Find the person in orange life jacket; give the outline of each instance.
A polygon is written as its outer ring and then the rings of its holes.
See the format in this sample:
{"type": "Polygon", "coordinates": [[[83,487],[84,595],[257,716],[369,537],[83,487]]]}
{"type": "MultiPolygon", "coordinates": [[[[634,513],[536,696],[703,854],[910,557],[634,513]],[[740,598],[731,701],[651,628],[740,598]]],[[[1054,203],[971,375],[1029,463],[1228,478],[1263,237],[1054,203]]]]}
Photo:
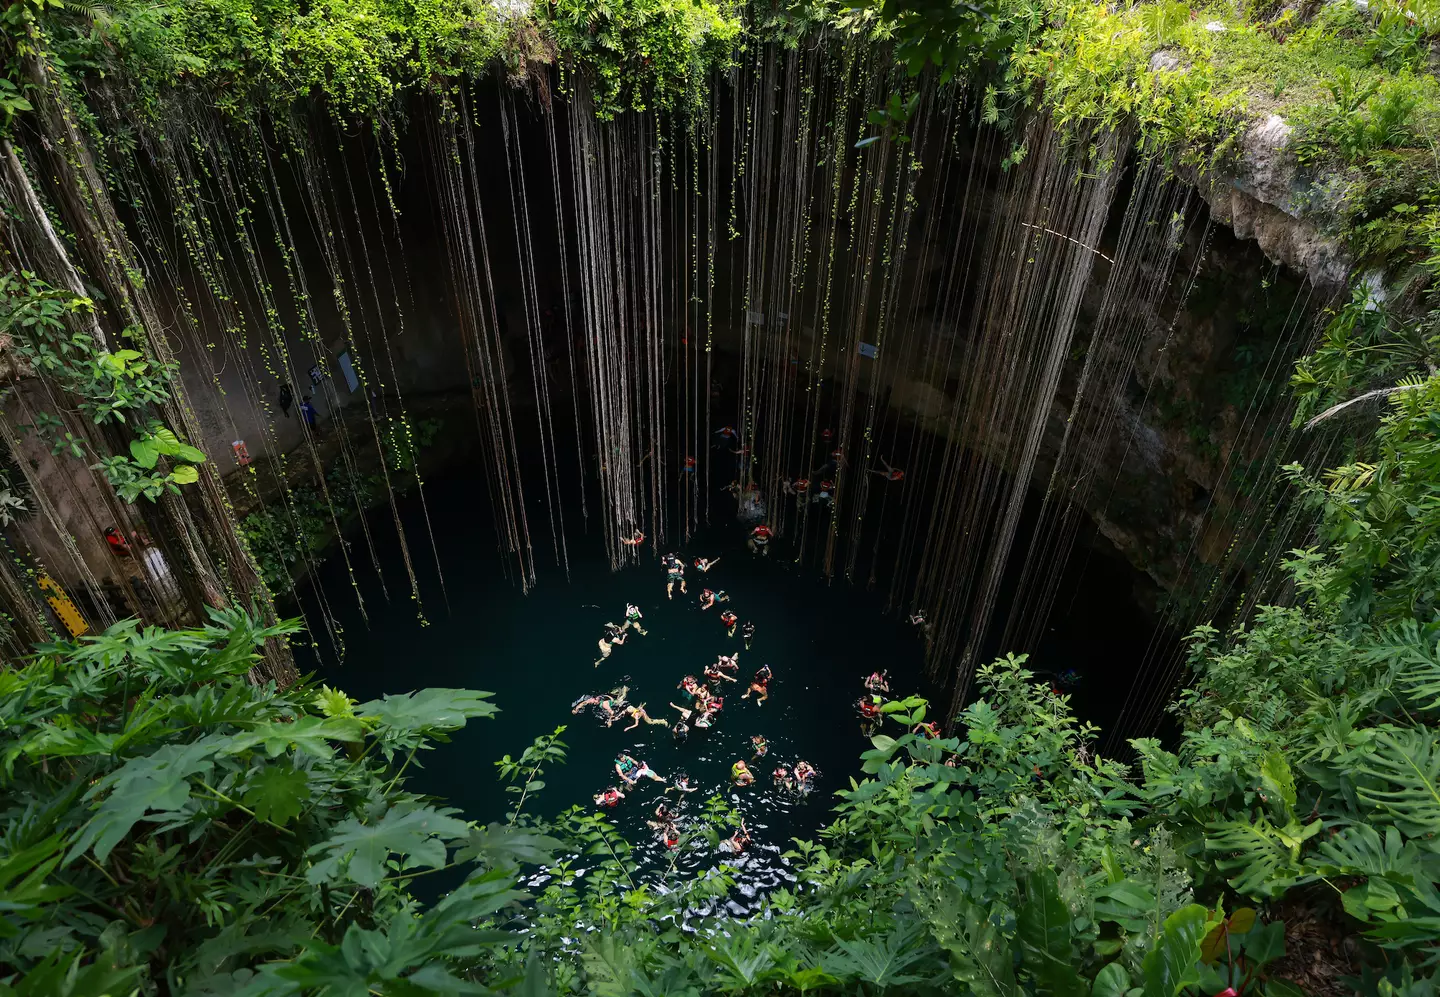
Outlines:
{"type": "Polygon", "coordinates": [[[727,627],[727,636],[734,636],[738,618],[733,612],[726,610],[721,616],[722,624],[727,627]]]}

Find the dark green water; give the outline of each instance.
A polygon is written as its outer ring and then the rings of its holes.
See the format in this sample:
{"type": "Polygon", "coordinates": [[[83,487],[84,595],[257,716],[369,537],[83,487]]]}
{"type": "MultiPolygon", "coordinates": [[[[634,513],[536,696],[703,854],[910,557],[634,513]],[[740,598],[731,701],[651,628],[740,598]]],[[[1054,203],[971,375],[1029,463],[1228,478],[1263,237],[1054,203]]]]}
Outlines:
{"type": "MultiPolygon", "coordinates": [[[[688,567],[689,594],[666,600],[664,570],[656,559],[612,574],[597,540],[571,540],[569,577],[552,567],[528,596],[504,576],[484,505],[477,513],[475,482],[461,468],[426,487],[451,609],[447,613],[415,501],[405,502],[406,520],[430,626],[418,625],[387,511],[375,516],[374,530],[391,595],[386,603],[359,542],[351,553],[371,620],[365,627],[339,557],[330,557],[319,578],[333,613],[345,630],[344,664],[303,662],[359,700],[430,685],[491,690],[502,712],[496,719],[475,721],[426,757],[411,781],[416,790],[442,797],[474,820],[503,820],[511,800],[498,783],[493,762],[506,753],[517,756],[534,737],[564,724],[570,760],[547,774],[536,808],[551,815],[618,783],[612,766],[618,752],[628,752],[670,780],[684,771],[701,789],[683,798],[681,827],[716,792],[735,804],[755,837],[743,856],[725,855],[743,886],[731,904],[784,881],[787,874],[779,856],[793,837],[811,836],[826,820],[835,793],[859,772],[858,754],[867,748],[854,709],[863,676],[876,667],[889,668],[896,693],[919,692],[922,643],[913,626],[881,612],[879,597],[844,583],[828,584],[791,564],[781,543],[770,557],[756,557],[744,548],[745,526],[716,525],[680,549],[691,566],[696,556],[721,559],[706,577],[688,567]],[[723,654],[740,650],[740,681],[725,688],[725,706],[711,730],[693,729],[686,744],[675,744],[668,727],[644,725],[625,733],[626,719],[608,728],[593,713],[571,714],[577,698],[621,685],[656,718],[678,719],[666,702],[685,703],[676,684],[723,654]],[[623,622],[626,601],[640,605],[648,635],[633,635],[598,667],[593,666],[605,621],[623,622]],[[813,792],[803,799],[775,790],[770,772],[802,757],[820,770],[813,792]],[[770,755],[752,766],[758,781],[746,789],[732,788],[728,773],[736,758],[752,759],[751,736],[766,737],[770,755]],[[739,699],[745,682],[762,663],[774,670],[767,704],[739,699]],[[739,634],[729,639],[719,618],[724,607],[757,627],[750,651],[739,634]],[[702,612],[696,596],[705,586],[728,591],[732,602],[702,612]]],[[[665,846],[645,823],[661,798],[678,801],[659,783],[642,780],[610,814],[649,862],[668,863],[665,846]]],[[[698,836],[677,867],[701,869],[723,859],[698,836]]]]}

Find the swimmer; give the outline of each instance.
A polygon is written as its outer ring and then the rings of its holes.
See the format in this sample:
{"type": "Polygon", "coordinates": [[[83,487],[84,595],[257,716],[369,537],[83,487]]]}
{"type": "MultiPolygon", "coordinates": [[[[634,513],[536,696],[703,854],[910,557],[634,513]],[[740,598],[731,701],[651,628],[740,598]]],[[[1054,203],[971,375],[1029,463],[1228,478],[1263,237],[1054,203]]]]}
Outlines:
{"type": "Polygon", "coordinates": [[[690,729],[689,725],[683,720],[679,720],[671,728],[674,741],[678,744],[684,744],[688,739],[690,729]]]}
{"type": "Polygon", "coordinates": [[[812,788],[813,781],[818,774],[816,769],[804,760],[798,760],[794,768],[794,775],[798,788],[803,792],[809,792],[812,788]]]}
{"type": "Polygon", "coordinates": [[[797,499],[801,499],[807,494],[810,484],[810,479],[801,477],[793,479],[791,483],[791,492],[797,499]]]}
{"type": "Polygon", "coordinates": [[[628,538],[620,538],[621,543],[628,546],[637,546],[644,542],[645,536],[641,531],[637,530],[628,538]]]}
{"type": "Polygon", "coordinates": [[[617,702],[623,704],[628,693],[628,686],[622,686],[604,694],[586,696],[572,704],[572,714],[579,714],[586,706],[596,705],[603,710],[617,702]]]}
{"type": "Polygon", "coordinates": [[[783,764],[776,767],[772,774],[772,779],[776,787],[786,791],[793,791],[795,787],[793,776],[790,769],[783,764]]]}
{"type": "Polygon", "coordinates": [[[640,621],[644,618],[638,606],[627,603],[626,612],[626,621],[621,629],[628,629],[632,628],[641,635],[646,635],[647,631],[642,627],[640,621]]]}
{"type": "Polygon", "coordinates": [[[669,705],[681,714],[680,724],[683,724],[691,718],[697,711],[691,708],[681,706],[670,701],[669,705]]]}
{"type": "Polygon", "coordinates": [[[686,675],[676,687],[681,689],[687,698],[693,698],[697,690],[700,686],[695,676],[691,675],[686,675]]]}
{"type": "Polygon", "coordinates": [[[758,734],[751,737],[752,750],[754,751],[754,758],[758,759],[765,756],[768,752],[768,742],[764,736],[758,734]]]}
{"type": "Polygon", "coordinates": [[[768,556],[768,545],[773,535],[773,531],[768,525],[761,523],[753,528],[747,544],[752,552],[768,556]]]}
{"type": "Polygon", "coordinates": [[[868,691],[888,694],[890,690],[888,683],[888,669],[883,671],[873,672],[864,679],[864,686],[868,691]]]}
{"type": "Polygon", "coordinates": [[[869,697],[861,697],[857,702],[857,709],[863,721],[870,721],[882,718],[881,697],[876,694],[869,697]]]}
{"type": "Polygon", "coordinates": [[[731,655],[720,655],[717,660],[716,665],[721,669],[731,672],[738,672],[738,653],[731,655]]]}
{"type": "Polygon", "coordinates": [[[712,590],[705,588],[700,594],[699,601],[702,611],[713,607],[716,601],[715,594],[712,590]]]}
{"type": "Polygon", "coordinates": [[[615,787],[611,786],[600,793],[595,795],[594,800],[597,805],[613,808],[625,797],[625,793],[615,787]]]}
{"type": "Polygon", "coordinates": [[[706,573],[718,563],[720,558],[711,559],[701,558],[697,558],[694,562],[696,569],[702,573],[706,573]]]}
{"type": "Polygon", "coordinates": [[[684,458],[684,464],[682,469],[682,473],[687,473],[692,474],[696,472],[697,468],[696,458],[692,456],[688,456],[684,458]]]}
{"type": "Polygon", "coordinates": [[[926,739],[938,739],[940,736],[940,730],[937,724],[933,722],[920,722],[915,725],[911,733],[926,739]]]}
{"type": "Polygon", "coordinates": [[[738,439],[738,434],[733,426],[723,426],[713,434],[727,440],[733,440],[738,439]]]}
{"type": "Polygon", "coordinates": [[[734,637],[736,626],[738,618],[733,612],[727,611],[721,614],[721,622],[727,629],[727,636],[734,637]]]}
{"type": "Polygon", "coordinates": [[[606,636],[597,641],[601,657],[594,662],[596,667],[611,655],[614,646],[624,645],[626,639],[626,635],[623,628],[618,626],[612,622],[605,623],[606,636]]]}
{"type": "Polygon", "coordinates": [[[705,708],[708,703],[712,698],[712,694],[707,684],[699,684],[694,691],[694,697],[696,702],[701,708],[705,708]]]}
{"type": "Polygon", "coordinates": [[[900,469],[891,467],[882,455],[879,462],[884,466],[884,470],[871,469],[871,473],[882,476],[885,480],[896,482],[903,481],[905,477],[904,471],[900,469]]]}
{"type": "Polygon", "coordinates": [[[723,490],[732,494],[738,501],[742,488],[738,479],[734,479],[732,482],[726,485],[723,490]]]}
{"type": "Polygon", "coordinates": [[[742,636],[744,640],[744,645],[746,650],[750,649],[752,640],[755,632],[755,626],[753,622],[746,621],[743,625],[741,629],[742,636]]]}
{"type": "Polygon", "coordinates": [[[629,786],[633,786],[643,777],[660,782],[667,782],[664,778],[649,768],[647,763],[637,761],[627,754],[622,754],[615,760],[615,769],[620,778],[629,786]]]}
{"type": "Polygon", "coordinates": [[[737,854],[743,852],[751,840],[751,836],[742,819],[738,830],[732,836],[721,843],[722,847],[728,847],[729,851],[737,854]]]}
{"type": "Polygon", "coordinates": [[[684,578],[684,563],[675,554],[668,554],[664,560],[667,571],[667,598],[673,598],[673,591],[677,584],[682,594],[686,594],[686,584],[684,578]]]}
{"type": "Polygon", "coordinates": [[[811,502],[827,504],[831,503],[833,499],[834,483],[829,480],[822,480],[819,484],[819,489],[816,494],[811,497],[811,502]]]}
{"type": "Polygon", "coordinates": [[[639,726],[642,721],[648,725],[658,725],[669,726],[668,721],[664,719],[656,719],[649,716],[645,709],[645,704],[631,705],[625,709],[625,713],[632,718],[632,723],[622,730],[629,731],[639,726]]]}
{"type": "Polygon", "coordinates": [[[673,785],[670,785],[663,791],[667,793],[673,791],[680,793],[690,793],[698,791],[698,786],[694,785],[692,781],[688,775],[684,773],[678,773],[673,785]]]}
{"type": "Polygon", "coordinates": [[[669,822],[674,820],[677,814],[670,810],[666,802],[662,799],[657,805],[654,811],[654,816],[656,820],[669,822]]]}
{"type": "Polygon", "coordinates": [[[751,785],[755,780],[753,773],[749,770],[744,760],[737,760],[732,764],[731,775],[731,780],[734,785],[742,787],[751,785]]]}
{"type": "Polygon", "coordinates": [[[732,682],[736,682],[737,679],[725,673],[717,663],[706,666],[704,673],[708,679],[719,681],[720,680],[732,682]]]}
{"type": "Polygon", "coordinates": [[[757,705],[762,705],[768,698],[768,683],[772,677],[772,673],[768,664],[756,672],[746,692],[741,697],[747,700],[752,692],[756,693],[757,705]]]}

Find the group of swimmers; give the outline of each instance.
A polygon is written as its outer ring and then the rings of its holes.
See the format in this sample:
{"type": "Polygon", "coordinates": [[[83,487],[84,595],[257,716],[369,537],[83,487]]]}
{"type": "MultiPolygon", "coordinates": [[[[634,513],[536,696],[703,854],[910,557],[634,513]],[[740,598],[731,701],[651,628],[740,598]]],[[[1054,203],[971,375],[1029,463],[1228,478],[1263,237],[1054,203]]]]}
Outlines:
{"type": "MultiPolygon", "coordinates": [[[[643,724],[667,726],[678,744],[687,741],[692,728],[706,729],[712,726],[724,707],[723,684],[741,684],[738,651],[721,655],[703,669],[703,678],[687,675],[678,683],[682,701],[668,703],[680,715],[672,724],[668,719],[650,717],[644,703],[631,703],[629,685],[582,697],[571,705],[573,714],[592,708],[608,727],[626,717],[631,722],[623,729],[630,732],[643,724]]],[[[643,778],[664,784],[666,793],[688,794],[700,788],[681,772],[673,783],[630,754],[621,753],[613,765],[619,781],[593,796],[598,807],[616,808],[643,778]]],[[[644,636],[643,615],[635,604],[627,604],[624,624],[606,623],[597,666],[634,633],[644,636]]],[[[809,793],[818,774],[811,764],[801,759],[792,766],[779,764],[771,775],[776,787],[788,792],[809,793]]],[[[678,847],[681,840],[677,811],[662,801],[647,822],[669,849],[678,847]]],[[[738,759],[731,768],[731,781],[737,788],[753,784],[756,778],[749,765],[768,755],[769,746],[763,734],[751,737],[752,759],[738,759]]],[[[768,700],[773,671],[767,663],[755,671],[740,698],[762,705],[768,700]]],[[[661,559],[667,575],[667,598],[673,599],[675,589],[686,595],[686,562],[672,552],[661,559]]],[[[731,600],[726,591],[704,588],[698,597],[702,611],[731,600]]],[[[743,851],[751,838],[742,821],[741,828],[721,844],[732,852],[743,851]]],[[[720,618],[732,638],[741,624],[736,615],[727,609],[720,618]]],[[[707,574],[721,559],[699,557],[691,563],[702,574],[707,574]]],[[[762,550],[769,540],[768,528],[757,527],[750,539],[762,550]]],[[[750,648],[756,631],[753,622],[742,625],[746,651],[750,648]]]]}

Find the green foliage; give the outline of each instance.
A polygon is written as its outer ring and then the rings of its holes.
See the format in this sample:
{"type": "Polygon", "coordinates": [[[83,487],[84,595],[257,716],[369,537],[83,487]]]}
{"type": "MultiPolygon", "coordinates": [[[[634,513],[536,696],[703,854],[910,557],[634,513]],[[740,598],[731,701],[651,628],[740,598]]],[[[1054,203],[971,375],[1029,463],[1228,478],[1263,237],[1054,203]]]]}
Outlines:
{"type": "Polygon", "coordinates": [[[359,716],[320,714],[309,687],[254,686],[247,678],[260,644],[296,627],[259,627],[242,613],[215,613],[209,626],[171,632],[122,623],[98,636],[42,648],[39,657],[0,674],[0,753],[5,803],[0,811],[0,961],[13,975],[0,982],[3,992],[102,994],[107,986],[196,993],[230,992],[241,983],[290,993],[304,970],[337,981],[382,950],[370,939],[379,936],[389,948],[369,973],[379,979],[474,951],[488,942],[462,922],[490,912],[497,897],[508,897],[512,879],[480,874],[436,910],[417,915],[404,885],[421,871],[446,865],[447,849],[470,838],[471,827],[401,788],[373,749],[397,737],[409,739],[411,752],[493,709],[481,696],[458,690],[424,690],[402,708],[368,703],[359,716]],[[275,979],[257,965],[303,953],[275,979]]]}
{"type": "MultiPolygon", "coordinates": [[[[78,320],[94,311],[92,300],[51,286],[27,271],[0,274],[0,333],[9,334],[11,351],[28,369],[48,377],[75,398],[78,409],[96,425],[108,423],[132,424],[140,435],[129,443],[130,455],[100,456],[95,468],[102,470],[121,498],[132,503],[142,496],[154,502],[165,490],[178,494],[180,485],[195,483],[200,476],[196,465],[207,459],[202,452],[181,442],[172,431],[148,414],[170,398],[168,384],[175,368],[151,364],[139,350],[123,349],[112,352],[99,348],[93,336],[77,329],[78,320]],[[161,455],[172,459],[172,466],[156,468],[161,455]]],[[[80,459],[87,455],[84,442],[64,429],[63,420],[41,411],[30,428],[52,439],[52,454],[67,453],[80,459]]]]}
{"type": "Polygon", "coordinates": [[[617,0],[600,4],[589,0],[557,0],[547,6],[547,25],[560,49],[583,76],[592,94],[597,115],[606,121],[622,111],[652,109],[663,112],[697,107],[708,92],[711,75],[729,70],[742,29],[730,0],[617,0]]]}

